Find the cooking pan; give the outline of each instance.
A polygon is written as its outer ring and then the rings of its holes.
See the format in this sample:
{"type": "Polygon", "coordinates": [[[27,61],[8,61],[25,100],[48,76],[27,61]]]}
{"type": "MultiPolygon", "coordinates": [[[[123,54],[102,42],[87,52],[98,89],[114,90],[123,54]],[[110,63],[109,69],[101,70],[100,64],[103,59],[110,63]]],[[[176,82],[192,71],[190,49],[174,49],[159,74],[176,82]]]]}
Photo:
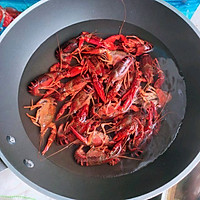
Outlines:
{"type": "MultiPolygon", "coordinates": [[[[147,199],[159,194],[179,181],[189,173],[199,162],[200,137],[199,108],[200,97],[199,92],[200,58],[199,60],[200,46],[199,33],[189,21],[177,11],[165,2],[158,0],[124,0],[126,15],[122,1],[118,0],[85,1],[77,0],[50,0],[39,2],[22,13],[4,32],[1,37],[0,50],[0,89],[1,93],[0,114],[0,146],[2,159],[13,172],[24,181],[37,190],[57,199],[125,199],[129,198],[140,199],[147,199]],[[37,76],[47,71],[49,67],[56,61],[54,52],[58,45],[57,40],[61,43],[76,36],[82,31],[97,32],[103,37],[118,33],[124,18],[125,22],[122,33],[126,35],[134,34],[154,44],[153,56],[159,57],[165,72],[167,82],[163,87],[172,93],[172,101],[165,108],[165,119],[163,120],[159,136],[155,136],[147,149],[143,161],[139,162],[125,159],[116,166],[107,165],[87,167],[78,166],[73,158],[74,148],[67,149],[51,157],[46,159],[38,154],[39,132],[38,127],[34,126],[26,116],[23,106],[29,104],[31,99],[38,100],[27,93],[27,84],[37,76]]],[[[49,155],[61,148],[54,143],[50,150],[49,155]]]]}

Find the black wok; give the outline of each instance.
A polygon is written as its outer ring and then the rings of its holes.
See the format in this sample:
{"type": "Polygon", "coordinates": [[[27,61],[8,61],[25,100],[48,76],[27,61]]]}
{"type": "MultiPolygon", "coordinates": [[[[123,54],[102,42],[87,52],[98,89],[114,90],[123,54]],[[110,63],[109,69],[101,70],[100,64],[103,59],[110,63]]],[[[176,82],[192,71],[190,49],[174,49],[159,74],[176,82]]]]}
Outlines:
{"type": "MultiPolygon", "coordinates": [[[[122,2],[116,0],[86,1],[76,0],[50,0],[40,2],[25,11],[3,33],[0,40],[0,89],[1,93],[0,116],[0,146],[2,159],[15,174],[34,188],[57,199],[65,199],[69,198],[80,199],[123,199],[128,198],[143,199],[155,196],[179,181],[191,171],[199,163],[200,136],[199,132],[200,128],[198,104],[200,100],[199,89],[200,61],[199,57],[200,49],[199,33],[192,24],[179,13],[163,1],[143,0],[125,0],[126,10],[126,22],[122,30],[125,35],[135,34],[155,44],[154,55],[170,59],[175,67],[172,71],[179,77],[175,81],[183,83],[179,89],[173,91],[168,83],[165,87],[173,92],[174,96],[173,101],[166,107],[166,112],[176,113],[167,116],[174,123],[172,134],[167,133],[171,131],[164,120],[161,133],[162,138],[156,136],[150,146],[154,153],[147,155],[145,162],[138,163],[134,161],[126,160],[113,167],[106,165],[94,167],[82,167],[76,164],[73,158],[73,148],[66,150],[46,160],[38,155],[39,129],[33,125],[26,116],[23,106],[29,104],[32,97],[27,93],[27,84],[37,76],[47,71],[50,65],[55,62],[54,52],[57,46],[57,37],[60,43],[76,36],[82,31],[97,32],[105,36],[118,33],[124,17],[124,11],[122,2]],[[178,74],[178,70],[184,78],[186,85],[178,74]],[[180,128],[179,127],[184,115],[184,119],[180,128]],[[176,139],[174,141],[178,128],[179,129],[176,139]],[[185,84],[186,86],[186,100],[185,98],[185,84]],[[165,150],[171,144],[169,148],[165,150]]],[[[60,148],[54,144],[49,153],[49,155],[60,148]]]]}

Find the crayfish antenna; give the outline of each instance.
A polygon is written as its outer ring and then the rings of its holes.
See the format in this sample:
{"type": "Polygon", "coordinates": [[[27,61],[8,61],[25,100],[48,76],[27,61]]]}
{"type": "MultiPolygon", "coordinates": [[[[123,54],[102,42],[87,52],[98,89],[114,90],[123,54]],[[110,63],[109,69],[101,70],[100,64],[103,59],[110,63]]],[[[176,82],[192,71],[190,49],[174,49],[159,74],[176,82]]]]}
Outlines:
{"type": "Polygon", "coordinates": [[[65,118],[66,118],[66,120],[72,115],[69,113],[57,119],[56,121],[59,121],[65,118]]]}
{"type": "Polygon", "coordinates": [[[45,158],[40,161],[43,161],[57,154],[70,147],[74,144],[78,143],[78,140],[76,140],[72,142],[71,143],[66,145],[66,146],[59,150],[45,157],[42,158],[45,158]]]}
{"type": "Polygon", "coordinates": [[[135,158],[127,156],[119,155],[116,157],[123,158],[133,160],[141,161],[143,159],[139,158],[135,158]]]}
{"type": "Polygon", "coordinates": [[[61,52],[60,44],[57,32],[56,34],[56,39],[59,51],[60,61],[60,68],[62,71],[62,57],[60,52],[61,52]]]}
{"type": "Polygon", "coordinates": [[[127,17],[126,4],[125,6],[124,0],[121,0],[122,3],[124,8],[124,18],[122,23],[120,27],[119,34],[120,36],[122,31],[122,30],[127,17]]]}

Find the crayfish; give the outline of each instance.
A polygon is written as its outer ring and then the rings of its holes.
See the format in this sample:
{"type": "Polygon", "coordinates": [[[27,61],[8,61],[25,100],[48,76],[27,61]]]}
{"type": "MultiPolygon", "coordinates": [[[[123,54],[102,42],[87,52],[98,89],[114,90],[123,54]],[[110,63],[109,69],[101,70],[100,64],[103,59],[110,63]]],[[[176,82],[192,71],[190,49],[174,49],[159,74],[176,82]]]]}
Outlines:
{"type": "Polygon", "coordinates": [[[58,62],[49,67],[49,71],[35,79],[29,86],[29,91],[31,95],[43,97],[34,105],[24,107],[37,110],[35,117],[27,113],[27,115],[35,125],[40,126],[40,148],[45,134],[48,128],[52,130],[42,154],[43,155],[47,152],[53,142],[56,141],[58,145],[79,145],[73,156],[78,164],[88,166],[105,164],[116,165],[122,159],[128,158],[132,159],[140,157],[145,148],[154,135],[159,133],[162,119],[161,112],[166,105],[172,98],[171,94],[167,91],[162,90],[162,86],[165,80],[165,75],[162,69],[157,58],[153,58],[150,54],[153,49],[153,45],[149,42],[142,39],[136,36],[114,35],[104,39],[93,33],[83,32],[80,35],[63,44],[56,49],[55,56],[58,62]],[[61,106],[58,110],[58,104],[61,106]]]}
{"type": "Polygon", "coordinates": [[[48,128],[51,128],[51,134],[48,139],[47,145],[46,145],[44,150],[42,151],[42,155],[44,155],[51,145],[55,139],[57,132],[55,123],[53,122],[55,113],[56,113],[56,108],[57,102],[56,104],[55,99],[48,97],[50,98],[43,98],[38,101],[35,105],[27,106],[24,107],[26,108],[30,108],[30,110],[32,110],[36,108],[39,108],[36,113],[36,117],[32,116],[27,113],[27,115],[35,125],[40,127],[40,134],[41,132],[40,139],[40,146],[41,148],[42,141],[46,132],[47,132],[48,128]]]}

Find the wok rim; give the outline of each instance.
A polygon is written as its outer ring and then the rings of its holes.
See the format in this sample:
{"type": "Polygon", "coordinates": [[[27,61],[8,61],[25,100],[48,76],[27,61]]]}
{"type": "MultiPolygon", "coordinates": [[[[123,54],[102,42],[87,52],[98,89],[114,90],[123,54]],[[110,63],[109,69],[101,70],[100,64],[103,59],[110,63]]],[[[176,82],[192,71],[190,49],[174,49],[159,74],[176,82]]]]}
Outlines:
{"type": "MultiPolygon", "coordinates": [[[[162,186],[150,192],[140,196],[128,199],[146,199],[154,197],[160,194],[164,191],[168,189],[180,181],[190,173],[196,166],[199,163],[200,159],[200,153],[198,153],[191,163],[178,175],[170,181],[162,186]]],[[[43,193],[54,198],[65,199],[69,199],[69,198],[58,195],[47,190],[41,187],[34,183],[23,175],[17,170],[15,168],[4,155],[0,149],[0,157],[1,157],[3,161],[13,173],[26,183],[35,189],[39,190],[38,191],[43,193]]],[[[1,35],[0,38],[0,44],[2,41],[6,36],[9,31],[11,31],[13,26],[18,23],[18,21],[30,12],[38,7],[43,4],[52,0],[41,0],[33,5],[27,9],[16,18],[4,31],[1,35]]],[[[162,0],[154,0],[157,2],[163,5],[174,12],[176,14],[189,25],[192,29],[197,35],[200,39],[200,32],[194,24],[186,17],[179,11],[174,7],[167,3],[162,0]]],[[[52,35],[54,34],[53,32],[52,35]]]]}

